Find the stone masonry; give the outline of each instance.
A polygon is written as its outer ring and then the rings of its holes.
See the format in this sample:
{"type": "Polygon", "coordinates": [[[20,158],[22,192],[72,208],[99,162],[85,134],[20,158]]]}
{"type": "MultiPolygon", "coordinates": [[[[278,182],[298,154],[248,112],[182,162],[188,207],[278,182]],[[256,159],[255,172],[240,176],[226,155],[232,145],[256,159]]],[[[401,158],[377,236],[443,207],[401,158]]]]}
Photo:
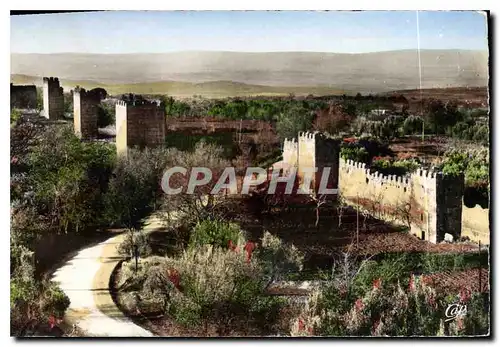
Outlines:
{"type": "Polygon", "coordinates": [[[87,91],[82,88],[76,87],[73,92],[74,120],[74,131],[77,136],[83,139],[89,139],[96,138],[98,134],[98,110],[101,99],[99,95],[91,91],[87,91]]]}
{"type": "Polygon", "coordinates": [[[155,147],[163,144],[165,140],[165,108],[163,104],[158,102],[150,101],[118,101],[116,104],[116,144],[118,155],[127,155],[127,149],[136,146],[141,148],[146,147],[155,147]]]}
{"type": "Polygon", "coordinates": [[[37,93],[36,86],[32,85],[13,85],[11,82],[10,86],[11,100],[11,108],[30,109],[35,109],[37,105],[37,93]]]}
{"type": "MultiPolygon", "coordinates": [[[[371,172],[365,164],[341,159],[338,143],[315,133],[299,133],[298,140],[285,140],[283,148],[283,162],[288,166],[293,166],[297,168],[299,180],[303,173],[305,167],[318,167],[318,173],[325,167],[332,167],[328,180],[328,188],[338,188],[340,194],[345,201],[352,205],[358,206],[378,218],[410,227],[410,232],[423,239],[436,243],[443,240],[445,233],[452,234],[455,240],[461,236],[462,220],[462,200],[464,189],[464,177],[446,177],[442,173],[419,170],[407,177],[385,176],[378,172],[371,172]]],[[[317,176],[313,185],[317,188],[319,184],[317,176]]]]}
{"type": "Polygon", "coordinates": [[[43,113],[44,117],[50,120],[55,120],[62,119],[64,115],[64,101],[63,88],[60,86],[58,78],[49,77],[51,78],[43,77],[43,105],[44,111],[43,113]]]}
{"type": "Polygon", "coordinates": [[[283,147],[283,161],[287,167],[296,167],[298,180],[302,182],[307,170],[317,168],[316,174],[313,177],[311,184],[313,190],[317,191],[320,185],[323,172],[327,167],[330,170],[327,177],[325,170],[325,176],[327,179],[327,188],[333,189],[338,187],[338,171],[339,149],[337,141],[327,138],[319,133],[300,132],[297,141],[294,139],[289,140],[285,139],[283,147]]]}

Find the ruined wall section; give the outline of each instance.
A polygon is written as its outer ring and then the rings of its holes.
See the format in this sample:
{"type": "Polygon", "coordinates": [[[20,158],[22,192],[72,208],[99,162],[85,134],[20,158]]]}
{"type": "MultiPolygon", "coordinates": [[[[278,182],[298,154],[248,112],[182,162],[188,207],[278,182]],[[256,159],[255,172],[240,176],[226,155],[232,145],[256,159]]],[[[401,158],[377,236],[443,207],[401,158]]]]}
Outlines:
{"type": "Polygon", "coordinates": [[[119,100],[116,105],[116,126],[117,132],[116,141],[118,154],[126,154],[126,149],[135,146],[142,148],[147,147],[155,147],[163,144],[165,140],[165,109],[163,104],[154,102],[128,103],[119,100]]]}
{"type": "Polygon", "coordinates": [[[410,225],[405,211],[409,211],[409,207],[411,194],[410,190],[411,186],[408,178],[392,175],[386,176],[378,172],[371,173],[366,164],[340,158],[339,173],[339,193],[344,201],[348,203],[356,206],[378,218],[406,226],[410,225]]]}
{"type": "Polygon", "coordinates": [[[91,93],[82,88],[77,87],[73,92],[74,120],[74,131],[77,136],[83,139],[90,139],[98,137],[98,114],[100,99],[98,95],[94,93],[91,93]]]}
{"type": "Polygon", "coordinates": [[[482,208],[479,204],[474,207],[469,207],[462,203],[462,231],[461,235],[467,237],[473,241],[477,242],[481,242],[483,244],[490,244],[490,211],[486,208],[482,208]]]}
{"type": "Polygon", "coordinates": [[[420,238],[436,243],[443,240],[446,232],[458,239],[461,235],[462,207],[461,197],[463,193],[463,178],[443,177],[442,173],[431,172],[420,170],[408,177],[403,177],[392,175],[386,176],[378,172],[371,172],[364,163],[359,163],[347,160],[340,159],[339,178],[339,190],[342,197],[347,203],[358,206],[375,217],[394,223],[410,227],[411,233],[420,238]]]}
{"type": "MultiPolygon", "coordinates": [[[[313,170],[316,166],[316,142],[315,133],[304,132],[300,132],[298,136],[298,143],[297,166],[297,176],[300,184],[302,184],[304,176],[306,175],[308,170],[313,170]]],[[[312,187],[315,187],[315,175],[311,183],[312,187]]]]}
{"type": "Polygon", "coordinates": [[[292,167],[297,167],[298,163],[297,157],[298,153],[298,145],[297,140],[293,138],[289,140],[285,138],[283,145],[283,155],[282,153],[283,162],[288,165],[292,167]]]}
{"type": "Polygon", "coordinates": [[[44,117],[50,120],[56,120],[64,118],[64,98],[63,89],[60,85],[58,78],[50,77],[51,78],[43,77],[43,103],[44,111],[43,113],[44,117]]]}
{"type": "Polygon", "coordinates": [[[10,102],[11,108],[30,109],[35,109],[37,105],[37,93],[36,86],[32,85],[13,85],[11,82],[10,87],[10,102]]]}
{"type": "Polygon", "coordinates": [[[115,141],[118,155],[126,155],[128,146],[127,135],[127,106],[125,102],[121,101],[117,101],[115,105],[115,111],[116,133],[116,137],[115,141]]]}

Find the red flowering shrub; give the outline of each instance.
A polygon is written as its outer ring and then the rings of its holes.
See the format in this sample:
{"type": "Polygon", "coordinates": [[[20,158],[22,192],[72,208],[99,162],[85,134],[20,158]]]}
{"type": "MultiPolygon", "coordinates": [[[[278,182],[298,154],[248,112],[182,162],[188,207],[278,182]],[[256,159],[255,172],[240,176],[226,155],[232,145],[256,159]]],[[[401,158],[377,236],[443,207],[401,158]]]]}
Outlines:
{"type": "Polygon", "coordinates": [[[169,280],[170,280],[177,290],[181,291],[180,280],[180,275],[178,271],[174,269],[170,269],[168,270],[167,271],[167,276],[169,280]]]}
{"type": "Polygon", "coordinates": [[[254,245],[256,244],[250,241],[247,241],[247,242],[244,247],[244,249],[246,252],[246,261],[249,262],[250,262],[252,256],[252,252],[253,252],[256,246],[254,245]]]}

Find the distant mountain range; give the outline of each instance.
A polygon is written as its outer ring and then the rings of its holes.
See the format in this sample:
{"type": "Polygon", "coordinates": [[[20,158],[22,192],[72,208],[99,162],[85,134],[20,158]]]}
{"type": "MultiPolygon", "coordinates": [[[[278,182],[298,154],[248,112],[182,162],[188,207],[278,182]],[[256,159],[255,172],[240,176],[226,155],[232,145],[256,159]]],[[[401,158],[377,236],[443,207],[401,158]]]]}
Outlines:
{"type": "MultiPolygon", "coordinates": [[[[305,52],[251,53],[243,52],[185,52],[158,54],[87,54],[73,53],[51,54],[11,54],[11,71],[13,82],[40,82],[42,76],[56,76],[69,84],[94,85],[113,86],[118,89],[163,90],[175,95],[176,88],[184,89],[186,93],[196,92],[205,93],[225,94],[233,89],[245,93],[267,93],[272,94],[290,92],[313,94],[331,91],[368,92],[380,92],[405,89],[414,89],[419,87],[418,55],[416,50],[394,51],[357,54],[348,54],[305,52]]],[[[483,51],[447,50],[421,50],[422,88],[471,87],[482,87],[488,85],[488,53],[483,51]]]]}

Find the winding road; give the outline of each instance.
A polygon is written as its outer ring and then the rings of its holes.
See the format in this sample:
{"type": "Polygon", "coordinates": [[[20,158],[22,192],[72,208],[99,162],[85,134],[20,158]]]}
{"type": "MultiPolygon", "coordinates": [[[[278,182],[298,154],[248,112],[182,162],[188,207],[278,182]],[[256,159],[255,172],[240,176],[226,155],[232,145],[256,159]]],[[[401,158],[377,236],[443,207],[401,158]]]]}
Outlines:
{"type": "MultiPolygon", "coordinates": [[[[111,296],[109,288],[110,278],[114,269],[123,257],[118,254],[118,245],[125,239],[125,232],[96,245],[81,250],[53,273],[52,281],[58,283],[61,288],[70,299],[70,305],[63,318],[69,325],[75,325],[84,332],[86,336],[101,337],[152,337],[156,335],[132,322],[132,320],[125,316],[115,304],[111,296]]],[[[147,219],[144,231],[149,232],[164,228],[157,216],[153,215],[147,219]]]]}

